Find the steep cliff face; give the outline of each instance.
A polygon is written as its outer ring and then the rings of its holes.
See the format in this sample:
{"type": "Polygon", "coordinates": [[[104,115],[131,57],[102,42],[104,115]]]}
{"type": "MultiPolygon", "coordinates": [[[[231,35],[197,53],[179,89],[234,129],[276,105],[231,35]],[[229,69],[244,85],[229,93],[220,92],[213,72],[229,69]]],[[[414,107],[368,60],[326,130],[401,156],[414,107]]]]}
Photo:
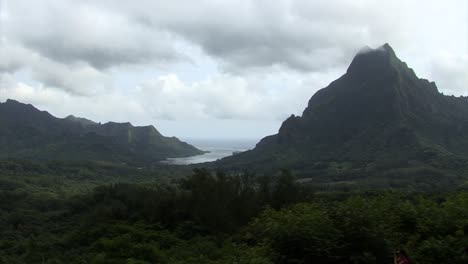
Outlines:
{"type": "Polygon", "coordinates": [[[87,119],[70,116],[63,119],[57,118],[44,111],[40,111],[31,105],[23,104],[13,100],[8,100],[4,103],[0,103],[0,158],[13,158],[59,160],[88,160],[132,163],[142,165],[172,157],[184,157],[204,153],[194,147],[173,137],[164,137],[153,126],[135,127],[129,123],[113,123],[99,124],[87,119]]]}
{"type": "Polygon", "coordinates": [[[377,161],[409,161],[428,162],[428,158],[436,156],[453,156],[461,159],[468,155],[468,101],[464,98],[449,97],[439,93],[434,83],[417,77],[413,70],[400,60],[389,45],[386,44],[376,49],[367,49],[356,55],[345,74],[312,96],[301,117],[293,116],[284,121],[277,134],[262,139],[253,150],[222,160],[218,165],[229,167],[248,166],[254,168],[288,168],[308,171],[315,167],[317,163],[330,162],[345,162],[351,164],[367,164],[377,161]]]}

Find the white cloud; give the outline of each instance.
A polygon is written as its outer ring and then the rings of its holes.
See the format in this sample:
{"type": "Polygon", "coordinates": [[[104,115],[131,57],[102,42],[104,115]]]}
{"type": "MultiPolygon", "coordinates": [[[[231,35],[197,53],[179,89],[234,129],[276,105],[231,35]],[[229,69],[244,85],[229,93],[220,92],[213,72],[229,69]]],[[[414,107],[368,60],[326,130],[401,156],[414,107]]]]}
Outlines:
{"type": "Polygon", "coordinates": [[[430,65],[430,71],[431,75],[434,79],[438,80],[437,85],[445,94],[452,95],[461,95],[468,96],[468,54],[461,56],[456,56],[450,53],[442,53],[434,59],[430,65]]]}
{"type": "Polygon", "coordinates": [[[135,96],[140,98],[139,100],[147,111],[156,119],[178,120],[201,119],[207,119],[211,118],[222,119],[251,120],[274,120],[281,121],[291,114],[300,114],[306,105],[309,98],[315,91],[324,86],[336,76],[332,74],[325,76],[321,74],[310,75],[306,78],[298,74],[282,74],[277,72],[259,77],[255,76],[244,77],[228,74],[219,74],[198,82],[186,83],[180,80],[176,74],[169,74],[147,82],[143,83],[135,96]]]}
{"type": "Polygon", "coordinates": [[[126,122],[129,120],[141,120],[148,121],[143,110],[138,102],[127,97],[126,95],[114,92],[114,93],[96,95],[91,97],[75,96],[63,90],[48,87],[41,85],[31,85],[17,81],[13,75],[9,74],[0,74],[0,101],[4,101],[7,99],[12,98],[25,103],[30,103],[42,110],[46,110],[59,117],[64,117],[70,114],[90,118],[97,121],[105,122],[109,121],[126,122]]]}
{"type": "Polygon", "coordinates": [[[52,60],[39,54],[33,50],[25,48],[5,40],[0,46],[1,51],[0,54],[0,73],[14,73],[22,70],[28,73],[31,79],[38,83],[49,88],[54,88],[63,90],[76,95],[92,95],[97,93],[101,93],[111,88],[108,75],[92,67],[85,63],[74,63],[66,64],[52,60]]]}
{"type": "Polygon", "coordinates": [[[125,121],[124,117],[134,120],[138,123],[153,123],[159,120],[197,120],[204,121],[214,119],[243,120],[264,120],[280,122],[292,113],[300,114],[306,105],[309,98],[318,88],[313,87],[322,87],[337,76],[333,73],[326,76],[319,74],[310,75],[306,78],[299,74],[292,75],[276,72],[259,76],[242,77],[229,74],[217,74],[200,81],[192,82],[184,82],[174,73],[167,74],[144,82],[133,89],[115,89],[105,93],[100,93],[87,97],[78,97],[63,90],[57,89],[42,85],[31,85],[17,81],[14,75],[6,73],[2,75],[2,80],[0,99],[14,98],[26,102],[44,106],[48,105],[60,115],[66,115],[72,113],[76,115],[83,113],[84,117],[96,119],[100,121],[112,120],[117,121],[125,121]]]}

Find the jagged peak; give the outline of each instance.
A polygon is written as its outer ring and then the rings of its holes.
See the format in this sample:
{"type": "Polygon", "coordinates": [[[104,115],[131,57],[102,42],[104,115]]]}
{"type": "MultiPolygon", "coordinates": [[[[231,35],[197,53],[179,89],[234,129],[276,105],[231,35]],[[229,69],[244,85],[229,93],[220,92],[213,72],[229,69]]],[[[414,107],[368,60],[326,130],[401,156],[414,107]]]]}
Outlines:
{"type": "Polygon", "coordinates": [[[358,78],[366,78],[370,75],[380,74],[388,72],[389,69],[395,68],[400,66],[402,62],[396,55],[394,51],[391,46],[387,42],[385,44],[373,49],[368,46],[361,48],[352,61],[350,65],[347,70],[347,74],[353,77],[358,78]]]}
{"type": "Polygon", "coordinates": [[[18,104],[21,103],[13,99],[10,99],[8,98],[5,103],[14,104],[18,104]]]}
{"type": "Polygon", "coordinates": [[[357,56],[375,53],[388,54],[386,55],[396,56],[396,54],[392,47],[387,43],[386,43],[382,45],[377,47],[378,48],[371,48],[370,46],[366,45],[364,46],[360,49],[359,50],[356,55],[357,56]]]}
{"type": "Polygon", "coordinates": [[[392,47],[387,43],[385,43],[385,44],[377,48],[377,49],[384,50],[388,54],[392,56],[396,57],[396,54],[392,47]]]}
{"type": "Polygon", "coordinates": [[[135,127],[129,122],[115,122],[112,121],[108,122],[102,125],[107,126],[119,126],[131,128],[129,127],[135,127]]]}
{"type": "Polygon", "coordinates": [[[73,115],[68,115],[68,116],[63,119],[65,119],[70,121],[79,123],[83,125],[92,125],[99,124],[91,120],[85,118],[79,117],[77,117],[73,115]]]}
{"type": "Polygon", "coordinates": [[[52,116],[49,112],[41,110],[40,110],[31,104],[23,103],[13,99],[7,99],[4,103],[0,103],[2,105],[6,105],[4,106],[10,109],[15,109],[15,111],[19,111],[17,110],[24,111],[35,112],[50,115],[48,116],[52,116]]]}
{"type": "Polygon", "coordinates": [[[13,105],[17,105],[28,106],[33,107],[33,105],[24,103],[21,102],[13,99],[9,99],[9,97],[4,103],[4,104],[13,105]]]}
{"type": "Polygon", "coordinates": [[[72,121],[79,121],[77,120],[82,119],[73,115],[69,115],[64,118],[64,119],[72,121]]]}

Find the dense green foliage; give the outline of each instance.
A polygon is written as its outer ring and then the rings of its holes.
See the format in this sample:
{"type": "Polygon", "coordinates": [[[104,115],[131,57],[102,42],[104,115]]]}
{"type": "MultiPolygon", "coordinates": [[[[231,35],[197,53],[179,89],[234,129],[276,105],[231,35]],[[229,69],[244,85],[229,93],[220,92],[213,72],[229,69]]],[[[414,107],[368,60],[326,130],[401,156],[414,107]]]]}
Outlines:
{"type": "Polygon", "coordinates": [[[466,192],[421,193],[393,191],[351,192],[319,192],[312,186],[298,184],[293,176],[286,171],[275,177],[255,177],[251,174],[227,175],[221,172],[214,173],[201,169],[195,170],[192,175],[163,183],[154,171],[136,170],[130,168],[91,164],[36,164],[12,161],[0,163],[0,263],[254,263],[392,263],[392,252],[396,249],[405,249],[414,263],[467,263],[466,248],[468,244],[468,196],[466,192]],[[103,181],[112,182],[106,175],[121,175],[119,182],[103,185],[103,181]],[[102,175],[101,181],[90,184],[98,177],[82,178],[78,175],[102,175]],[[78,167],[88,171],[71,173],[78,167]],[[62,183],[54,184],[58,178],[62,178],[62,183]]]}
{"type": "Polygon", "coordinates": [[[84,119],[71,116],[63,119],[55,117],[46,112],[40,111],[32,106],[9,100],[4,103],[0,103],[0,159],[15,158],[42,160],[102,161],[134,164],[140,166],[149,166],[158,161],[173,157],[183,157],[202,154],[202,151],[174,137],[163,137],[153,126],[135,127],[129,123],[112,123],[100,124],[84,119]]]}

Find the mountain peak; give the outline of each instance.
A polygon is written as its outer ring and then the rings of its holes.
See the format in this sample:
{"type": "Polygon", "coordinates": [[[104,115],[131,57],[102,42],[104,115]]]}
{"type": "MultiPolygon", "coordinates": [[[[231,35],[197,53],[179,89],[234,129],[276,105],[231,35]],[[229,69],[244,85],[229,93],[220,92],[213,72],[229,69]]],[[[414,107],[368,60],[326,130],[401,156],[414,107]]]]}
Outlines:
{"type": "Polygon", "coordinates": [[[13,99],[7,99],[3,104],[7,105],[11,107],[24,107],[35,108],[30,104],[23,103],[13,99]]]}
{"type": "Polygon", "coordinates": [[[378,49],[383,50],[389,54],[396,57],[396,54],[392,47],[387,43],[385,43],[385,44],[377,48],[378,49]]]}
{"type": "MultiPolygon", "coordinates": [[[[38,115],[45,115],[50,117],[51,115],[46,111],[42,111],[33,106],[34,105],[24,103],[11,99],[7,99],[4,103],[0,103],[0,107],[2,107],[2,111],[6,111],[13,115],[21,115],[27,113],[29,118],[33,115],[37,116],[38,115]]],[[[31,119],[34,120],[34,118],[31,119]]]]}
{"type": "MultiPolygon", "coordinates": [[[[300,118],[292,116],[284,121],[277,134],[263,138],[252,151],[224,159],[219,163],[231,166],[242,164],[260,169],[279,168],[288,167],[302,172],[306,175],[322,175],[335,170],[337,161],[355,165],[404,160],[427,161],[427,152],[429,148],[434,155],[452,153],[459,155],[468,156],[468,105],[463,101],[441,95],[434,83],[418,78],[414,71],[398,58],[389,43],[376,48],[364,47],[354,58],[346,73],[342,76],[314,94],[300,118]]],[[[367,173],[367,165],[363,165],[363,173],[367,173]]]]}
{"type": "Polygon", "coordinates": [[[19,102],[15,100],[11,99],[7,99],[5,103],[12,104],[19,104],[19,102]]]}
{"type": "Polygon", "coordinates": [[[391,56],[395,56],[396,58],[396,54],[392,47],[387,43],[386,43],[382,45],[377,47],[378,48],[372,48],[367,45],[366,45],[360,49],[357,53],[355,57],[357,57],[363,55],[375,55],[377,54],[391,56]]]}
{"type": "Polygon", "coordinates": [[[65,117],[65,119],[73,122],[80,123],[82,125],[96,125],[97,123],[91,120],[85,118],[77,117],[73,115],[68,115],[70,116],[65,117]]]}
{"type": "Polygon", "coordinates": [[[358,78],[360,77],[364,77],[375,74],[380,74],[387,73],[390,69],[394,67],[396,62],[400,61],[391,46],[387,42],[385,44],[374,49],[366,46],[360,50],[354,58],[347,70],[347,74],[358,78]]]}

